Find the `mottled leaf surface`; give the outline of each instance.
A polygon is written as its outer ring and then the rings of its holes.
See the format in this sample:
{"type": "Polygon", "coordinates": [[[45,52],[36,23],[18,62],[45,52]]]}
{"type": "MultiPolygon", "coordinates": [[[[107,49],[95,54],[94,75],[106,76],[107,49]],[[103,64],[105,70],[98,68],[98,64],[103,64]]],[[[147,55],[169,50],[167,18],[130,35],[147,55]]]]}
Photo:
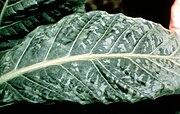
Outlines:
{"type": "Polygon", "coordinates": [[[55,24],[39,27],[26,36],[25,40],[20,44],[10,50],[3,57],[0,62],[0,103],[3,104],[21,101],[26,101],[32,103],[46,103],[49,101],[64,101],[77,102],[81,104],[86,104],[95,102],[99,102],[107,104],[117,102],[135,102],[147,99],[155,99],[165,95],[180,94],[180,38],[177,37],[175,33],[164,29],[161,25],[139,18],[133,18],[127,17],[122,14],[108,14],[102,11],[96,11],[82,14],[78,13],[65,17],[55,24]]]}
{"type": "MultiPolygon", "coordinates": [[[[84,5],[85,0],[9,0],[9,1],[4,13],[0,28],[0,39],[1,41],[0,46],[1,50],[3,50],[15,46],[18,42],[16,42],[18,38],[18,41],[22,38],[38,26],[41,25],[54,23],[58,21],[63,17],[67,15],[71,14],[75,12],[85,12],[84,5]]],[[[6,0],[1,0],[0,3],[0,12],[1,12],[6,0]]]]}

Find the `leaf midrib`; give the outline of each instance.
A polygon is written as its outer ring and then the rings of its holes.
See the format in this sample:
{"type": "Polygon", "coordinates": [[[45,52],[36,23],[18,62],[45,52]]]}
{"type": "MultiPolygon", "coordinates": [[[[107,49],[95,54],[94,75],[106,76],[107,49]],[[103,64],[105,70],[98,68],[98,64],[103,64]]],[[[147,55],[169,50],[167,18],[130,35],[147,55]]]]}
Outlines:
{"type": "Polygon", "coordinates": [[[86,54],[70,56],[67,56],[59,58],[56,59],[43,61],[26,67],[15,70],[13,70],[0,76],[0,84],[1,84],[10,80],[16,77],[17,77],[22,74],[36,70],[43,68],[44,68],[55,65],[60,65],[66,63],[75,61],[90,60],[98,59],[115,58],[149,58],[166,59],[170,60],[173,59],[180,59],[179,55],[178,57],[170,56],[158,55],[142,54],[123,53],[120,54],[86,54]]]}

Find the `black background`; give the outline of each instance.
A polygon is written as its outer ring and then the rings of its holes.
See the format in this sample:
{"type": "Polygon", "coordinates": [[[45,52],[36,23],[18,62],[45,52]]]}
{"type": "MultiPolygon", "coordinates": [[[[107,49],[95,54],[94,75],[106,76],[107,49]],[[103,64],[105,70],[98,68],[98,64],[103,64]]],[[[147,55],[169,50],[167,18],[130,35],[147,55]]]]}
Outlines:
{"type": "Polygon", "coordinates": [[[128,16],[135,17],[141,17],[148,20],[154,21],[154,22],[162,24],[164,27],[168,28],[170,19],[170,10],[172,5],[174,1],[175,0],[123,0],[123,11],[124,9],[123,13],[128,16]]]}
{"type": "Polygon", "coordinates": [[[65,102],[57,103],[49,105],[35,104],[21,103],[23,102],[19,103],[13,105],[2,108],[0,108],[0,114],[11,113],[17,113],[15,114],[21,113],[25,113],[23,114],[29,113],[31,114],[36,113],[40,113],[57,114],[61,114],[74,113],[83,114],[87,113],[96,114],[133,114],[131,113],[140,114],[177,114],[178,111],[180,111],[180,95],[174,95],[172,96],[167,96],[161,97],[155,100],[146,100],[135,103],[114,103],[107,105],[99,103],[95,103],[86,105],[82,105],[75,103],[65,102]]]}

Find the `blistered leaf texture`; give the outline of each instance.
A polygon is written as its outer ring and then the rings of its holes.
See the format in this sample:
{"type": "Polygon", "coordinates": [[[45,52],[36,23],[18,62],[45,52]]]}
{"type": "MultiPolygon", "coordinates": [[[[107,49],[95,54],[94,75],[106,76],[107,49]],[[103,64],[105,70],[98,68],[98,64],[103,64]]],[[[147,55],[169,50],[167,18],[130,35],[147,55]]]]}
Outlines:
{"type": "MultiPolygon", "coordinates": [[[[50,24],[54,23],[58,21],[63,17],[70,14],[77,12],[85,12],[84,5],[85,0],[9,0],[9,1],[4,13],[0,28],[0,39],[1,41],[0,46],[1,50],[4,49],[10,48],[16,45],[19,42],[16,42],[17,39],[21,39],[22,38],[38,26],[41,25],[50,24]]],[[[0,3],[0,12],[1,12],[6,0],[1,0],[0,3]]]]}
{"type": "Polygon", "coordinates": [[[94,11],[87,13],[75,14],[65,17],[57,23],[45,26],[41,26],[37,28],[29,34],[28,34],[23,42],[10,50],[3,57],[0,62],[0,100],[1,104],[11,103],[21,101],[26,101],[32,103],[46,103],[49,101],[62,101],[77,102],[81,104],[85,104],[99,102],[107,104],[117,102],[137,102],[146,99],[155,99],[165,95],[180,94],[180,38],[173,32],[164,29],[161,25],[139,18],[133,18],[127,17],[122,14],[111,14],[101,11],[94,11]]]}

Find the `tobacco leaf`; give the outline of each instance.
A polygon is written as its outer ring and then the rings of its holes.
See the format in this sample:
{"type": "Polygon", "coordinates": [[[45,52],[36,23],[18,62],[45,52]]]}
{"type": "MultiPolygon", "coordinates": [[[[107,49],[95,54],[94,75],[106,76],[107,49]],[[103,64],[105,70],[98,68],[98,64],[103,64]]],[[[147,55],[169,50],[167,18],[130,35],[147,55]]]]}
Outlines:
{"type": "Polygon", "coordinates": [[[117,102],[136,102],[147,99],[155,99],[167,95],[180,94],[180,38],[173,32],[165,29],[159,24],[139,18],[131,18],[121,14],[109,14],[103,11],[94,11],[86,13],[77,13],[65,17],[55,24],[40,26],[26,36],[24,41],[6,53],[0,61],[0,103],[4,105],[10,103],[25,101],[32,103],[48,103],[54,101],[62,102],[63,101],[76,102],[82,104],[87,104],[97,102],[99,102],[107,104],[117,102]]]}

